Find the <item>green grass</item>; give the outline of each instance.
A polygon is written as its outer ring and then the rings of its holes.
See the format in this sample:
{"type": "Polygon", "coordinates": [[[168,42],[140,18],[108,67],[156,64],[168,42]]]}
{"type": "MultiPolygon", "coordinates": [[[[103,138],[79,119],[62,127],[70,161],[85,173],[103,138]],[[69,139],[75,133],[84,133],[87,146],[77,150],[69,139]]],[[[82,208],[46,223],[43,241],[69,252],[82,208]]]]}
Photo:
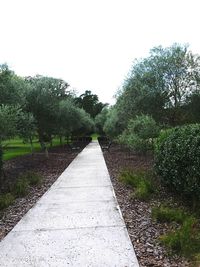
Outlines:
{"type": "Polygon", "coordinates": [[[97,139],[99,136],[99,134],[95,133],[94,132],[91,136],[93,141],[94,140],[98,140],[97,139]]]}
{"type": "Polygon", "coordinates": [[[40,185],[42,182],[43,178],[40,174],[30,171],[27,172],[20,176],[22,177],[19,178],[28,180],[29,184],[32,186],[40,185]]]}
{"type": "MultiPolygon", "coordinates": [[[[16,139],[12,139],[4,141],[3,144],[4,148],[3,152],[3,160],[5,160],[5,161],[16,157],[28,154],[32,153],[31,152],[30,144],[28,143],[23,143],[23,140],[19,138],[14,138],[16,139]]],[[[36,152],[41,150],[41,147],[38,141],[34,139],[33,143],[34,151],[36,152]]],[[[53,146],[56,146],[60,144],[58,138],[54,138],[56,139],[53,139],[53,146]]]]}
{"type": "Polygon", "coordinates": [[[10,193],[7,193],[0,195],[0,210],[4,209],[8,207],[12,204],[13,204],[14,200],[14,196],[10,193]]]}
{"type": "Polygon", "coordinates": [[[176,222],[179,226],[178,228],[170,231],[159,238],[160,242],[165,246],[170,254],[176,254],[181,255],[187,258],[192,259],[197,261],[200,254],[200,234],[199,223],[197,219],[191,215],[188,214],[183,210],[179,208],[172,208],[162,204],[162,205],[158,207],[154,207],[152,210],[152,217],[161,223],[172,223],[176,222]]]}
{"type": "Polygon", "coordinates": [[[149,200],[151,196],[154,192],[154,186],[152,180],[152,175],[154,175],[150,172],[144,171],[138,171],[122,170],[119,176],[119,180],[133,188],[134,188],[134,192],[133,192],[132,196],[144,201],[149,200]]]}
{"type": "Polygon", "coordinates": [[[165,223],[165,222],[169,223],[172,222],[176,222],[182,224],[187,217],[188,216],[183,210],[176,208],[171,208],[164,205],[162,205],[158,207],[153,207],[152,210],[152,218],[161,223],[165,223]]]}
{"type": "Polygon", "coordinates": [[[184,220],[184,221],[180,229],[175,230],[177,231],[172,231],[160,237],[160,240],[162,244],[164,244],[170,253],[171,254],[176,254],[181,255],[187,258],[195,258],[200,252],[200,236],[198,224],[197,220],[193,217],[192,216],[188,216],[188,218],[184,220]]]}

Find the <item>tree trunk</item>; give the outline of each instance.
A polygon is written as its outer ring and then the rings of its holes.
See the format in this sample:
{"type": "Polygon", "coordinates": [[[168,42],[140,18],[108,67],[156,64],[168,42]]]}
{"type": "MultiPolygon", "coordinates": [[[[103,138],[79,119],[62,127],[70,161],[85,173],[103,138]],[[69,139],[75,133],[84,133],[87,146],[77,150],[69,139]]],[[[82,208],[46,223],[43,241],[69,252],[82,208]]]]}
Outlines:
{"type": "Polygon", "coordinates": [[[33,142],[31,136],[29,139],[31,152],[31,155],[33,155],[33,142]]]}
{"type": "Polygon", "coordinates": [[[45,146],[45,156],[48,160],[49,156],[49,155],[47,146],[45,146]]]}

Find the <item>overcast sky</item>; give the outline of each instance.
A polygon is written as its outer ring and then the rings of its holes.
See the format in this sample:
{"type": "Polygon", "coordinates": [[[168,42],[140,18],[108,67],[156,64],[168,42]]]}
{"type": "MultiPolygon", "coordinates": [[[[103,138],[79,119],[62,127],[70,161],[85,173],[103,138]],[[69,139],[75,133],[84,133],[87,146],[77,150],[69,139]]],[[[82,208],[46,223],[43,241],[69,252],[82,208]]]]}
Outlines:
{"type": "Polygon", "coordinates": [[[0,64],[5,63],[19,75],[23,76],[39,74],[63,79],[80,93],[89,90],[99,95],[100,101],[114,103],[113,96],[121,85],[131,66],[134,59],[147,56],[150,48],[160,45],[168,46],[175,42],[182,43],[189,43],[192,51],[200,54],[200,36],[199,32],[200,22],[200,0],[195,0],[0,0],[0,64]]]}

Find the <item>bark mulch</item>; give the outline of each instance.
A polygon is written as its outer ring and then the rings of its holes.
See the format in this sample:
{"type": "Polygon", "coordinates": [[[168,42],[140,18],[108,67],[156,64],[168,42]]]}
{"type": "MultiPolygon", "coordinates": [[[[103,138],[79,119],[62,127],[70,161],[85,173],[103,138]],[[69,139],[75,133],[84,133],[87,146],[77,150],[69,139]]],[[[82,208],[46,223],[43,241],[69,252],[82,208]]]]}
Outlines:
{"type": "MultiPolygon", "coordinates": [[[[115,144],[111,146],[109,152],[104,150],[104,156],[111,178],[118,202],[122,212],[129,234],[131,240],[133,244],[139,263],[141,267],[184,267],[189,266],[189,263],[184,259],[177,256],[170,257],[165,249],[158,243],[158,237],[170,230],[170,226],[167,224],[160,224],[152,220],[151,215],[151,210],[152,206],[159,205],[161,199],[157,199],[155,198],[147,202],[140,201],[132,197],[133,190],[119,181],[118,177],[121,170],[125,168],[137,170],[140,169],[147,170],[152,168],[153,164],[153,160],[151,156],[140,156],[130,153],[120,146],[115,144]]],[[[163,192],[163,200],[170,199],[166,192],[163,192]]]]}
{"type": "Polygon", "coordinates": [[[18,176],[28,171],[32,171],[42,175],[43,179],[41,185],[39,186],[30,187],[29,193],[25,197],[16,199],[13,205],[4,210],[0,214],[0,240],[4,238],[7,234],[27,212],[50,187],[77,155],[80,151],[71,151],[66,149],[66,147],[55,147],[50,150],[49,157],[48,159],[45,158],[44,153],[36,153],[32,156],[33,155],[27,155],[21,156],[5,162],[4,169],[4,175],[5,173],[4,182],[4,186],[3,190],[6,190],[6,186],[7,187],[15,182],[18,176]]]}

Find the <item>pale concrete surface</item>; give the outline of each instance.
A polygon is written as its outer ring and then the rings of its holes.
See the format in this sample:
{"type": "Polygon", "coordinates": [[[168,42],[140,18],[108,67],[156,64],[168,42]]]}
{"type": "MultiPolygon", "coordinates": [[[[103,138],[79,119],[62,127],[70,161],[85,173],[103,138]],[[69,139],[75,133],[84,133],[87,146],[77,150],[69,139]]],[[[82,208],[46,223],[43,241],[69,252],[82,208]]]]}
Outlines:
{"type": "Polygon", "coordinates": [[[105,162],[100,148],[98,142],[92,142],[82,151],[52,186],[35,205],[0,243],[0,267],[44,267],[48,266],[59,267],[64,267],[68,266],[77,267],[139,267],[138,262],[114,194],[113,189],[105,162]]]}

